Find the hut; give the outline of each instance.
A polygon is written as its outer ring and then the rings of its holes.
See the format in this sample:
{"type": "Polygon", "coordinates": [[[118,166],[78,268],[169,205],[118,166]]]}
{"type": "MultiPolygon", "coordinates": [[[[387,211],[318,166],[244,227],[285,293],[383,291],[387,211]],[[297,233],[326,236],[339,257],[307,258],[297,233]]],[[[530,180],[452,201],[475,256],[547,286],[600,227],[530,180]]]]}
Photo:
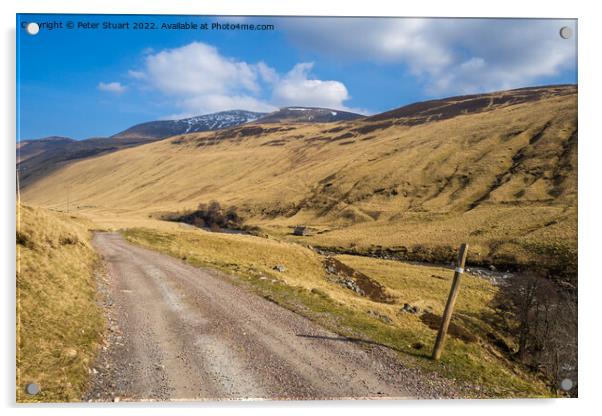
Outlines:
{"type": "Polygon", "coordinates": [[[305,236],[309,234],[309,230],[306,226],[302,225],[298,225],[294,228],[293,235],[298,236],[305,236]]]}

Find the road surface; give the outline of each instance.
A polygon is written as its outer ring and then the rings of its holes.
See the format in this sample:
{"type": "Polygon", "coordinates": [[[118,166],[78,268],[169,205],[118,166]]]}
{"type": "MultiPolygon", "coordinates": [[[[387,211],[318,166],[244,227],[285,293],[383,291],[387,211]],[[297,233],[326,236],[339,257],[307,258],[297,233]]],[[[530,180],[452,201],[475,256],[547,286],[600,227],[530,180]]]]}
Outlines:
{"type": "Polygon", "coordinates": [[[108,337],[92,372],[92,384],[85,400],[190,400],[257,399],[401,398],[454,396],[444,379],[427,380],[416,370],[401,366],[394,352],[383,347],[358,343],[328,331],[305,318],[232,284],[215,272],[195,268],[178,259],[130,244],[118,233],[97,233],[92,242],[106,263],[107,275],[104,285],[110,327],[108,337]]]}

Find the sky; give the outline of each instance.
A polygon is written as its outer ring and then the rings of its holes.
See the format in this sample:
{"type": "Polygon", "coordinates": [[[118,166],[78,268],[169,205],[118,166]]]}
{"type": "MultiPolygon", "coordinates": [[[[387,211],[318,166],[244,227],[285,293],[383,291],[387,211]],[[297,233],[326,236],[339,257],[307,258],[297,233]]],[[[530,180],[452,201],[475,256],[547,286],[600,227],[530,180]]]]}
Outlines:
{"type": "Polygon", "coordinates": [[[314,106],[372,114],[429,99],[539,85],[577,83],[577,25],[576,20],[500,19],[270,17],[55,15],[22,15],[17,15],[17,140],[26,140],[56,135],[80,139],[109,136],[144,121],[182,118],[233,109],[267,112],[286,106],[314,106]],[[40,30],[35,37],[26,33],[26,22],[38,22],[40,30]],[[564,26],[572,29],[573,37],[564,40],[558,32],[564,26]],[[265,30],[247,30],[244,25],[273,25],[265,30]],[[128,23],[127,28],[102,28],[104,22],[112,24],[128,23]],[[167,27],[178,23],[199,25],[196,29],[167,27]],[[211,27],[218,22],[222,28],[211,27]]]}

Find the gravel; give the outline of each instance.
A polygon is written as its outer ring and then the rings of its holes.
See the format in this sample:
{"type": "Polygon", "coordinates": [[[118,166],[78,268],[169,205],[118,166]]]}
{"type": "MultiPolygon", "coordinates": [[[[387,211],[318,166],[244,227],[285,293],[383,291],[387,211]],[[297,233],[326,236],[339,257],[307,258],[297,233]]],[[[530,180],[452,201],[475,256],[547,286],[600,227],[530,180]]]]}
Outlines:
{"type": "Polygon", "coordinates": [[[106,262],[106,276],[98,278],[99,288],[107,313],[109,329],[92,370],[90,389],[83,399],[88,401],[185,400],[296,399],[361,399],[456,398],[474,396],[475,392],[469,386],[402,364],[396,352],[383,347],[340,336],[324,329],[305,318],[234,285],[219,277],[219,273],[195,268],[178,259],[129,244],[118,233],[96,233],[93,243],[106,262]]]}

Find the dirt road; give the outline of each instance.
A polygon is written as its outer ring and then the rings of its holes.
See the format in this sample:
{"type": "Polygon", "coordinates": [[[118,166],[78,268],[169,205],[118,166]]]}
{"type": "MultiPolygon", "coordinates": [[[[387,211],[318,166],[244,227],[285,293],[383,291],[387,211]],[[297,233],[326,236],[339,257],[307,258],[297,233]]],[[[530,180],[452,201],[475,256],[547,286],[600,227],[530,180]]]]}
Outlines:
{"type": "Polygon", "coordinates": [[[94,245],[107,264],[108,274],[105,287],[110,325],[109,337],[93,371],[92,386],[85,400],[141,400],[276,399],[393,398],[454,396],[444,380],[427,380],[414,369],[407,369],[399,363],[393,352],[379,346],[361,345],[325,330],[305,318],[231,284],[213,272],[195,268],[175,258],[132,245],[116,233],[98,233],[94,238],[94,245]]]}

